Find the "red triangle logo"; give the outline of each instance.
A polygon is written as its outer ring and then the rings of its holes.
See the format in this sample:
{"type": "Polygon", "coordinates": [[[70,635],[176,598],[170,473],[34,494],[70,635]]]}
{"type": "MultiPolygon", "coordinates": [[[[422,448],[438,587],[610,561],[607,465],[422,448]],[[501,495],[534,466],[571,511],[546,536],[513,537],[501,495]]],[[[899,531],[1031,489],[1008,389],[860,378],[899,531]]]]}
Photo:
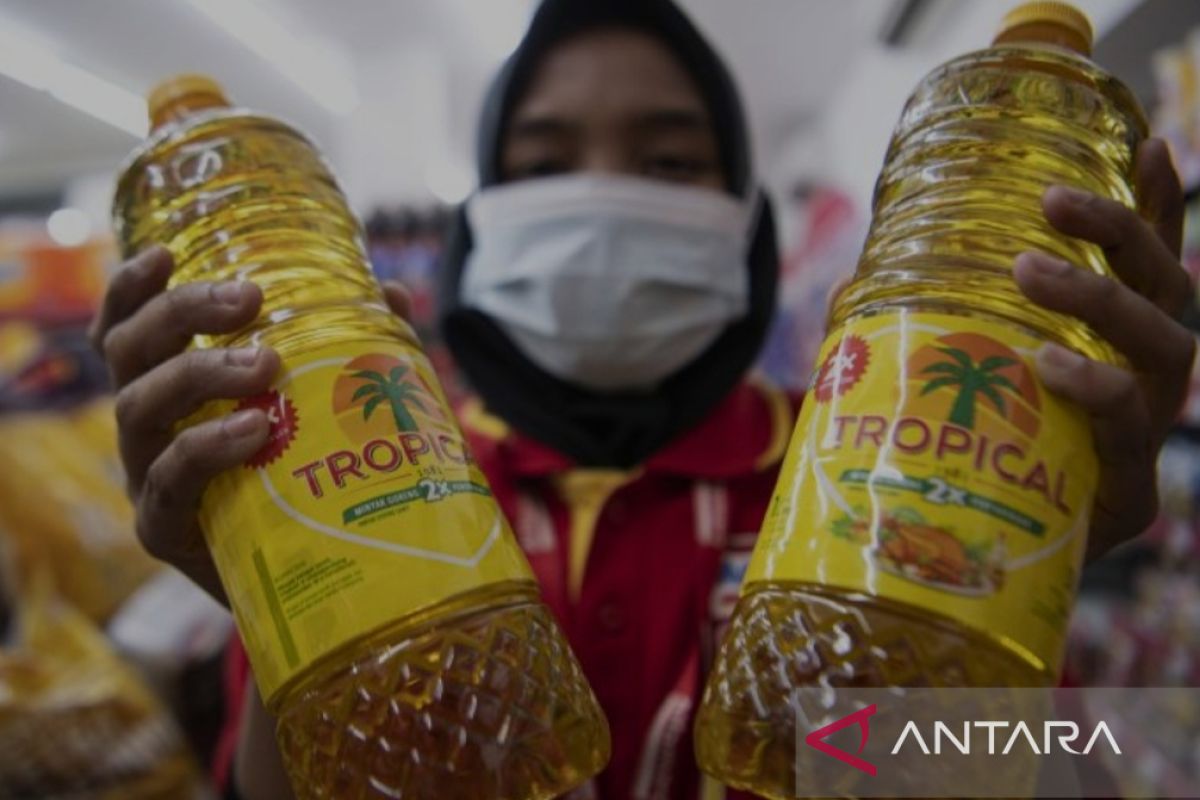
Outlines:
{"type": "Polygon", "coordinates": [[[847,715],[842,718],[809,733],[805,738],[805,743],[824,754],[837,759],[871,776],[876,776],[876,766],[857,755],[862,753],[868,741],[869,735],[869,717],[876,713],[878,707],[874,704],[847,715]],[[861,741],[855,755],[833,746],[824,740],[832,734],[856,724],[861,730],[861,741]]]}

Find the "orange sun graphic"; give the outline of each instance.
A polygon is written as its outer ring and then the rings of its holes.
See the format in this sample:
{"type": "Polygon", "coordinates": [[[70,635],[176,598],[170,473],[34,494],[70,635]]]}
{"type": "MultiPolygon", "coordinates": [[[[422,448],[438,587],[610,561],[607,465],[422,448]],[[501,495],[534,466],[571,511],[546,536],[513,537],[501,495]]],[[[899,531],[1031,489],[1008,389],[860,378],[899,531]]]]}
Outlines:
{"type": "Polygon", "coordinates": [[[972,333],[954,333],[939,337],[917,349],[906,363],[908,387],[906,413],[943,420],[983,433],[1012,430],[1030,439],[1035,437],[1041,425],[1041,408],[1038,384],[1025,359],[1005,344],[984,335],[972,333]]]}
{"type": "Polygon", "coordinates": [[[352,441],[360,442],[433,428],[444,429],[450,426],[432,382],[414,362],[386,354],[368,354],[356,358],[344,365],[334,385],[332,399],[332,410],[337,423],[352,441]]]}

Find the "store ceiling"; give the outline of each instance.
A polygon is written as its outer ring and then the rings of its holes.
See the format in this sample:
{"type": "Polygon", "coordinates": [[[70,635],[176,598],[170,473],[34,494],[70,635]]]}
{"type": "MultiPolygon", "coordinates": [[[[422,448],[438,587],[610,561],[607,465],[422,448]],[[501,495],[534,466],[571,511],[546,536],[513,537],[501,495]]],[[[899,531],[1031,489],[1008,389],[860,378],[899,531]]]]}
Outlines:
{"type": "MultiPolygon", "coordinates": [[[[311,134],[328,153],[360,210],[381,202],[425,200],[436,181],[421,173],[432,163],[442,177],[468,176],[475,115],[488,79],[520,33],[535,0],[40,0],[0,0],[0,200],[9,208],[17,195],[45,197],[79,174],[110,175],[137,139],[4,75],[6,38],[40,38],[66,61],[140,96],[161,77],[185,70],[215,75],[239,102],[290,119],[311,134]],[[271,23],[302,39],[321,38],[341,54],[362,101],[349,117],[332,113],[300,86],[211,18],[220,7],[239,15],[258,8],[271,23]]],[[[986,42],[1008,3],[975,0],[679,0],[728,58],[747,97],[761,172],[769,177],[797,170],[796,145],[810,131],[838,119],[839,130],[816,132],[850,142],[839,158],[864,163],[862,184],[868,184],[905,93],[924,71],[942,58],[986,42]],[[879,33],[901,9],[919,9],[899,47],[884,48],[879,33]],[[848,102],[865,111],[849,119],[832,112],[848,102]]],[[[1142,0],[1076,0],[1103,32],[1142,0]]],[[[105,177],[91,180],[92,196],[108,192],[105,177]]],[[[1156,0],[1157,6],[1179,9],[1175,0],[1156,0]]]]}
{"type": "MultiPolygon", "coordinates": [[[[211,72],[240,101],[296,121],[320,141],[330,141],[347,122],[326,110],[245,46],[198,11],[194,4],[210,0],[103,0],[0,0],[0,24],[8,30],[28,31],[51,42],[67,60],[140,95],[159,77],[183,70],[211,72]]],[[[722,0],[682,0],[695,19],[728,56],[747,95],[760,148],[769,155],[792,129],[816,115],[837,86],[837,77],[876,36],[889,5],[878,0],[755,0],[751,3],[722,0]]],[[[433,49],[448,72],[453,147],[465,154],[478,101],[487,78],[532,5],[525,0],[253,0],[296,35],[325,37],[347,54],[358,77],[411,48],[433,49]]],[[[136,139],[12,79],[0,76],[0,195],[52,188],[75,174],[111,170],[136,139]]],[[[387,81],[362,80],[364,105],[388,103],[387,81]]]]}

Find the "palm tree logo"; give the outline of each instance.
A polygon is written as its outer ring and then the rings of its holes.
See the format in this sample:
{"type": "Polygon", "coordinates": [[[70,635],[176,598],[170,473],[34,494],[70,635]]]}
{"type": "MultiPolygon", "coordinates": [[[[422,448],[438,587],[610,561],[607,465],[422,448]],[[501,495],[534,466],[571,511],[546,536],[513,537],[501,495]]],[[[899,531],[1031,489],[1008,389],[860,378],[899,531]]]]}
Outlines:
{"type": "Polygon", "coordinates": [[[378,407],[387,401],[398,432],[414,432],[418,430],[418,426],[409,407],[414,407],[422,412],[429,413],[428,408],[421,402],[420,395],[424,393],[418,385],[406,379],[409,368],[405,366],[396,366],[391,369],[386,377],[379,371],[366,369],[355,372],[351,377],[365,381],[351,397],[351,406],[361,403],[364,421],[369,420],[378,407]]]}
{"type": "Polygon", "coordinates": [[[922,374],[932,376],[926,383],[921,392],[922,397],[944,387],[958,387],[958,393],[950,412],[949,421],[963,428],[974,429],[976,402],[979,395],[986,397],[1002,415],[1006,413],[1006,402],[1001,390],[1006,390],[1020,396],[1019,388],[997,370],[1019,363],[1014,359],[1003,356],[990,356],[977,363],[965,350],[954,347],[938,347],[938,351],[946,355],[949,359],[930,364],[922,370],[922,374]]]}

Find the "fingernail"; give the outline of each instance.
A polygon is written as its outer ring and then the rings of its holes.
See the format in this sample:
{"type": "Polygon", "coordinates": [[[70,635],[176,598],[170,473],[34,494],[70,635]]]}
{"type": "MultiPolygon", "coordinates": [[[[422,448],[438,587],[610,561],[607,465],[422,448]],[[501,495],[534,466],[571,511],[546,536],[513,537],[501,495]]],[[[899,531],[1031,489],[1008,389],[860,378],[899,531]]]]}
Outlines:
{"type": "Polygon", "coordinates": [[[1085,361],[1084,357],[1069,349],[1053,343],[1048,343],[1041,348],[1036,356],[1039,363],[1053,369],[1064,370],[1071,370],[1082,366],[1085,361]]]}
{"type": "Polygon", "coordinates": [[[261,350],[257,348],[240,348],[227,351],[227,359],[231,365],[243,367],[249,367],[254,365],[258,360],[261,350]]]}
{"type": "Polygon", "coordinates": [[[232,414],[223,421],[223,431],[232,438],[243,438],[256,432],[259,426],[260,411],[249,409],[232,414]]]}
{"type": "Polygon", "coordinates": [[[230,305],[234,305],[240,303],[244,293],[241,282],[235,281],[216,284],[212,289],[212,296],[217,302],[230,305]]]}
{"type": "Polygon", "coordinates": [[[1170,156],[1170,150],[1165,140],[1159,137],[1150,137],[1145,140],[1141,146],[1144,150],[1152,152],[1157,156],[1165,155],[1170,156]]]}
{"type": "Polygon", "coordinates": [[[1045,253],[1035,252],[1030,252],[1022,255],[1022,259],[1028,267],[1040,275],[1050,277],[1059,277],[1067,274],[1074,268],[1069,262],[1056,258],[1045,253]]]}
{"type": "Polygon", "coordinates": [[[148,275],[154,273],[162,262],[170,257],[169,251],[160,245],[154,245],[140,252],[138,256],[139,262],[137,266],[139,272],[144,275],[148,275]]]}
{"type": "Polygon", "coordinates": [[[1049,191],[1060,195],[1069,203],[1078,205],[1085,204],[1091,199],[1092,195],[1085,191],[1066,185],[1054,185],[1049,191]]]}

